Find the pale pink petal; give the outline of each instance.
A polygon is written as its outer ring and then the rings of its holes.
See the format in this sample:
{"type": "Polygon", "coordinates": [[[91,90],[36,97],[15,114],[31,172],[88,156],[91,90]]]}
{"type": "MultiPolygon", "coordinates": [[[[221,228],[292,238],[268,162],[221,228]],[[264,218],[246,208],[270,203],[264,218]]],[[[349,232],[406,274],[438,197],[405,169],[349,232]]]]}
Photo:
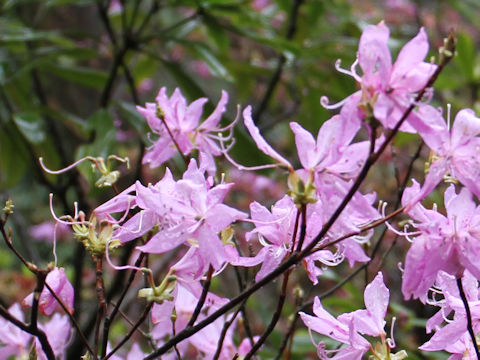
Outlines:
{"type": "MultiPolygon", "coordinates": [[[[391,77],[390,81],[393,88],[402,87],[411,87],[415,77],[409,76],[407,79],[407,75],[411,70],[416,68],[425,58],[428,52],[429,47],[427,35],[423,27],[422,27],[417,35],[412,39],[402,48],[392,69],[391,77]]],[[[428,78],[432,74],[427,73],[423,78],[423,86],[428,78]]],[[[412,91],[419,91],[418,85],[416,85],[412,91]]]]}
{"type": "Polygon", "coordinates": [[[452,148],[456,148],[463,145],[467,144],[470,140],[480,134],[480,118],[476,117],[474,112],[470,109],[464,109],[459,111],[455,118],[452,128],[452,138],[451,142],[452,148]]]}
{"type": "Polygon", "coordinates": [[[403,204],[407,206],[406,207],[405,212],[408,212],[416,203],[420,201],[433,191],[436,186],[441,182],[448,169],[448,164],[446,159],[442,158],[435,161],[430,165],[429,171],[425,179],[424,184],[417,195],[411,199],[409,204],[403,204]]]}
{"type": "Polygon", "coordinates": [[[304,169],[313,169],[317,165],[323,154],[319,153],[314,139],[310,132],[307,131],[303,128],[296,122],[291,122],[290,127],[295,135],[295,141],[297,149],[298,156],[301,163],[304,169]]]}
{"type": "Polygon", "coordinates": [[[220,100],[215,109],[212,113],[199,127],[200,130],[209,131],[215,130],[221,119],[222,118],[222,114],[226,111],[226,105],[228,102],[228,94],[226,91],[222,90],[222,92],[220,100]]]}
{"type": "Polygon", "coordinates": [[[276,160],[280,163],[288,167],[288,168],[292,168],[291,164],[284,158],[273,149],[265,140],[261,135],[258,128],[254,124],[251,114],[251,107],[249,106],[243,111],[244,123],[257,146],[259,150],[260,150],[267,155],[276,160]]]}
{"type": "Polygon", "coordinates": [[[203,107],[206,102],[208,102],[208,98],[199,98],[191,103],[187,108],[184,121],[180,124],[182,129],[185,131],[191,131],[195,129],[198,125],[203,112],[203,107]]]}
{"type": "Polygon", "coordinates": [[[447,345],[455,342],[462,337],[462,336],[467,330],[466,318],[462,318],[464,319],[459,319],[437,330],[430,340],[418,348],[421,350],[432,351],[443,350],[447,345]]]}
{"type": "Polygon", "coordinates": [[[358,53],[358,57],[359,63],[364,73],[362,80],[364,81],[364,86],[372,86],[373,88],[386,90],[386,86],[390,76],[391,66],[391,56],[387,43],[389,36],[389,30],[385,24],[382,22],[375,26],[370,25],[364,30],[360,39],[358,53]]]}

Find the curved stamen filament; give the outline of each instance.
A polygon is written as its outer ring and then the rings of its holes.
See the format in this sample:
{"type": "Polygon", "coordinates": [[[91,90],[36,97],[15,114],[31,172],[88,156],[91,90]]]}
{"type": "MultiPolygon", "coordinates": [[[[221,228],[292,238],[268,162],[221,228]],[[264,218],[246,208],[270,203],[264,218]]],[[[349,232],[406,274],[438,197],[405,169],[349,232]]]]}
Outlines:
{"type": "Polygon", "coordinates": [[[279,164],[269,164],[257,166],[254,166],[250,167],[244,166],[238,163],[232,158],[231,158],[226,149],[223,141],[220,141],[220,145],[221,147],[222,153],[229,162],[239,170],[242,171],[244,170],[249,171],[253,171],[266,169],[279,167],[283,165],[284,164],[277,163],[279,164]]]}
{"type": "Polygon", "coordinates": [[[353,77],[357,82],[361,83],[362,81],[361,77],[356,73],[356,66],[358,63],[358,59],[356,59],[354,63],[351,66],[350,70],[348,70],[341,68],[341,59],[337,59],[335,63],[335,67],[338,72],[339,70],[339,72],[353,77]]]}
{"type": "MultiPolygon", "coordinates": [[[[89,222],[84,220],[78,221],[76,221],[69,216],[65,216],[70,219],[72,220],[67,221],[63,220],[56,215],[53,208],[53,193],[49,193],[49,206],[52,217],[59,223],[61,223],[67,225],[79,225],[90,224],[89,222]]],[[[75,219],[77,218],[76,216],[75,219]]]]}
{"type": "Polygon", "coordinates": [[[343,106],[347,100],[348,98],[349,97],[345,98],[339,102],[334,104],[329,104],[329,98],[326,96],[321,96],[320,100],[320,104],[325,108],[329,110],[332,110],[337,109],[343,106]]]}
{"type": "Polygon", "coordinates": [[[110,266],[116,270],[131,270],[142,271],[142,268],[137,267],[133,265],[126,265],[120,266],[113,264],[113,263],[110,258],[109,251],[110,244],[113,240],[111,239],[107,241],[105,249],[105,253],[107,261],[110,266]]]}
{"type": "Polygon", "coordinates": [[[96,162],[95,158],[91,156],[87,156],[83,158],[64,168],[59,170],[51,170],[46,167],[43,161],[43,157],[40,157],[39,160],[40,165],[45,172],[56,175],[61,174],[70,170],[74,168],[79,164],[87,160],[94,162],[96,162]]]}

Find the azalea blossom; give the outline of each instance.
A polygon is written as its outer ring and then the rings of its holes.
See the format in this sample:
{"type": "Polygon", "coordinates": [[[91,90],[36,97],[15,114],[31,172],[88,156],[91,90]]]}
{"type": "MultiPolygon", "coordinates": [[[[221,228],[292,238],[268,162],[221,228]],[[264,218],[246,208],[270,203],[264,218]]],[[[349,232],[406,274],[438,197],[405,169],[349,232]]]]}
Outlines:
{"type": "MultiPolygon", "coordinates": [[[[433,336],[426,343],[419,347],[420,350],[429,351],[435,351],[444,350],[452,354],[448,360],[454,360],[477,359],[471,337],[467,330],[467,319],[465,306],[459,292],[456,277],[440,270],[438,275],[433,294],[433,298],[429,300],[429,304],[439,306],[440,310],[432,317],[428,320],[426,328],[429,333],[434,331],[433,336]]],[[[461,279],[466,298],[469,304],[473,331],[476,335],[480,333],[480,301],[478,284],[478,280],[469,272],[465,271],[461,279]]]]}
{"type": "Polygon", "coordinates": [[[213,157],[221,155],[222,151],[217,143],[219,139],[217,133],[232,129],[233,123],[223,129],[219,125],[222,115],[225,111],[228,100],[228,95],[224,90],[216,109],[200,124],[204,104],[209,100],[201,97],[188,105],[184,96],[177,87],[171,97],[167,95],[166,88],[162,87],[157,95],[155,103],[147,103],[145,108],[137,106],[137,110],[144,116],[153,132],[159,137],[147,151],[143,159],[144,164],[148,163],[152,168],[160,166],[172,157],[178,151],[185,155],[189,154],[196,148],[200,153],[200,157],[204,162],[209,173],[213,175],[216,169],[213,157]]]}
{"type": "Polygon", "coordinates": [[[431,192],[442,180],[447,175],[451,178],[457,179],[479,198],[480,196],[480,184],[478,180],[480,176],[480,158],[479,154],[480,144],[480,118],[476,117],[474,112],[469,109],[464,109],[458,112],[452,127],[450,131],[447,124],[443,118],[441,112],[432,108],[425,108],[420,110],[423,118],[428,118],[428,122],[418,131],[427,145],[431,148],[434,153],[424,184],[419,192],[411,200],[410,206],[421,200],[431,192]]]}
{"type": "MultiPolygon", "coordinates": [[[[317,346],[317,353],[320,359],[341,359],[360,360],[366,352],[373,349],[369,342],[363,337],[360,334],[376,337],[380,337],[384,346],[389,349],[385,350],[389,353],[390,346],[388,340],[386,343],[386,334],[384,330],[385,320],[389,299],[389,289],[384,285],[382,272],[379,272],[375,278],[366,288],[364,293],[365,309],[343,314],[335,318],[324,309],[318,297],[314,298],[313,312],[314,316],[301,312],[300,316],[303,321],[310,331],[316,332],[329,337],[346,345],[347,346],[332,350],[325,350],[325,342],[320,342],[317,346]],[[336,354],[332,357],[329,357],[330,354],[336,354]]],[[[405,357],[402,352],[393,355],[397,359],[401,359],[405,357]]]]}
{"type": "MultiPolygon", "coordinates": [[[[45,281],[62,301],[69,313],[73,314],[74,291],[73,287],[66,276],[64,268],[55,268],[48,273],[45,281]]],[[[59,305],[54,297],[49,290],[45,287],[40,294],[39,303],[39,310],[45,315],[51,315],[59,305]]],[[[22,305],[27,306],[31,306],[32,304],[34,294],[32,293],[23,300],[22,305]]]]}
{"type": "MultiPolygon", "coordinates": [[[[444,271],[459,278],[467,268],[476,278],[480,278],[480,265],[478,261],[480,254],[480,209],[473,200],[471,192],[466,188],[462,188],[458,195],[453,184],[446,189],[444,198],[447,215],[445,216],[435,210],[425,209],[419,202],[411,208],[408,213],[414,221],[413,225],[419,230],[414,233],[412,244],[406,256],[402,285],[402,291],[406,299],[411,297],[418,298],[425,302],[429,288],[433,285],[439,271],[444,271]]],[[[403,205],[410,204],[412,199],[420,192],[420,185],[415,181],[412,186],[406,189],[402,201],[403,205]]]]}
{"type": "Polygon", "coordinates": [[[192,159],[181,180],[175,181],[168,168],[163,179],[156,184],[146,187],[138,182],[108,202],[96,209],[95,213],[108,221],[118,223],[109,213],[124,211],[138,207],[142,210],[117,228],[113,235],[113,239],[118,239],[123,243],[138,238],[157,226],[158,230],[149,240],[146,244],[138,247],[141,251],[149,253],[163,253],[184,244],[198,248],[196,255],[201,257],[204,265],[212,264],[217,271],[228,260],[229,256],[218,234],[237,220],[246,218],[246,214],[222,203],[227,193],[233,184],[221,183],[214,186],[212,178],[205,178],[205,168],[198,168],[196,161],[192,159]],[[136,195],[131,195],[134,190],[136,195]]]}
{"type": "MultiPolygon", "coordinates": [[[[386,128],[394,128],[407,108],[412,104],[416,93],[422,89],[436,69],[437,66],[423,61],[428,52],[429,46],[426,31],[422,27],[418,34],[403,47],[399,53],[396,62],[392,65],[391,55],[387,44],[389,37],[389,28],[381,21],[378,25],[370,25],[365,28],[360,39],[357,59],[351,71],[342,70],[337,66],[339,70],[352,76],[360,83],[361,89],[347,98],[344,103],[341,112],[346,118],[353,118],[360,123],[370,112],[386,128]],[[362,71],[361,76],[356,73],[355,68],[358,63],[362,71]]],[[[401,127],[402,131],[414,132],[421,122],[416,113],[412,112],[401,127]]],[[[322,103],[328,107],[326,98],[322,98],[322,103]]]]}
{"type": "MultiPolygon", "coordinates": [[[[28,355],[30,348],[29,344],[32,338],[32,336],[20,329],[12,323],[0,316],[0,359],[7,359],[11,356],[15,356],[21,358],[28,355]]],[[[11,315],[23,322],[24,320],[24,315],[19,304],[15,302],[8,310],[11,315]]]]}

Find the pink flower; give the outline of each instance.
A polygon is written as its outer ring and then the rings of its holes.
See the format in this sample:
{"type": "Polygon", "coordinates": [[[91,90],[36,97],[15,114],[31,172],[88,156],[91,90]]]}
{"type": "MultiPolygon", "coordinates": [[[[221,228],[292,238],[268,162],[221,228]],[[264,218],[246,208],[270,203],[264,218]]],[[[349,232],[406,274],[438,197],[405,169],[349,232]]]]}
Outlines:
{"type": "MultiPolygon", "coordinates": [[[[476,359],[476,355],[473,346],[470,334],[467,331],[467,320],[465,307],[459,293],[457,283],[457,278],[440,270],[437,278],[436,287],[436,292],[443,295],[443,300],[435,300],[436,296],[428,302],[432,305],[435,305],[441,308],[427,323],[427,332],[436,331],[428,342],[419,347],[420,350],[429,351],[434,351],[445,350],[453,355],[448,359],[476,359]],[[449,319],[445,326],[440,326],[447,318],[449,319]],[[453,311],[453,317],[450,315],[453,311]]],[[[473,329],[476,334],[480,331],[480,302],[478,284],[478,280],[466,270],[462,278],[462,284],[470,309],[473,329]]]]}
{"type": "Polygon", "coordinates": [[[205,169],[197,167],[196,161],[192,159],[181,180],[175,181],[168,168],[163,179],[153,186],[145,187],[138,182],[127,189],[116,197],[96,209],[97,216],[112,222],[118,223],[109,213],[124,211],[138,207],[142,210],[134,215],[114,232],[113,238],[119,240],[123,243],[137,238],[157,227],[158,231],[145,245],[138,247],[139,250],[150,253],[163,253],[183,244],[199,248],[195,255],[201,257],[205,265],[212,264],[217,271],[229,258],[228,253],[218,234],[237,220],[245,218],[246,214],[222,203],[227,193],[233,184],[221,183],[212,187],[213,180],[204,176],[205,169]],[[130,195],[134,190],[137,195],[130,195]]]}
{"type": "Polygon", "coordinates": [[[361,360],[363,356],[371,347],[369,342],[358,333],[376,337],[385,337],[384,327],[385,323],[384,319],[387,310],[389,299],[389,291],[384,284],[382,273],[379,272],[375,279],[365,288],[364,297],[366,306],[366,310],[358,310],[351,313],[342,314],[336,319],[323,308],[317,296],[314,300],[313,311],[315,316],[308,315],[302,312],[300,314],[301,318],[310,331],[314,331],[338,341],[348,346],[335,350],[326,350],[323,342],[317,345],[317,350],[318,356],[322,359],[329,359],[328,354],[335,353],[332,359],[338,359],[361,360]]]}
{"type": "Polygon", "coordinates": [[[206,167],[210,174],[214,174],[216,169],[213,156],[219,156],[222,152],[217,143],[219,133],[230,129],[231,125],[221,129],[219,125],[222,115],[225,111],[228,100],[228,95],[224,90],[217,106],[210,116],[203,122],[199,124],[204,105],[209,99],[201,98],[188,105],[181,91],[177,88],[169,99],[166,93],[166,88],[162,86],[156,98],[156,103],[147,103],[145,108],[137,107],[138,111],[144,116],[153,132],[159,137],[147,151],[143,159],[143,164],[148,163],[153,168],[161,165],[168,160],[178,151],[176,145],[184,155],[190,154],[192,150],[197,149],[200,153],[200,158],[205,161],[206,167]]]}
{"type": "MultiPolygon", "coordinates": [[[[362,71],[362,77],[355,72],[355,63],[351,71],[340,70],[351,75],[361,84],[361,90],[351,95],[346,101],[340,113],[347,118],[351,117],[359,122],[363,120],[369,111],[373,108],[373,116],[387,128],[393,128],[397,123],[407,108],[411,105],[415,93],[421,90],[435,70],[436,66],[423,61],[428,52],[429,45],[426,32],[422,27],[418,34],[401,49],[396,61],[392,66],[391,54],[387,44],[389,37],[389,29],[382,21],[377,25],[368,25],[360,38],[357,61],[362,71]]],[[[401,130],[412,132],[416,129],[420,120],[413,112],[407,119],[407,123],[402,126],[401,130]]],[[[326,105],[326,98],[322,98],[322,103],[326,105]]]]}
{"type": "Polygon", "coordinates": [[[480,196],[480,184],[478,180],[480,176],[480,157],[477,155],[480,144],[480,139],[477,134],[480,134],[480,118],[476,117],[473,111],[469,109],[464,109],[458,112],[450,132],[440,112],[432,108],[420,109],[421,117],[429,119],[427,123],[419,129],[419,133],[425,142],[435,153],[423,186],[419,192],[413,197],[408,205],[410,207],[418,201],[422,200],[426,196],[440,183],[447,173],[449,177],[457,179],[479,198],[480,196]]]}
{"type": "Polygon", "coordinates": [[[375,278],[365,289],[364,296],[366,309],[340,315],[336,319],[325,310],[317,297],[315,298],[313,306],[313,312],[315,316],[307,315],[301,311],[300,316],[308,329],[331,338],[347,345],[348,346],[335,350],[325,350],[325,342],[320,342],[317,346],[317,353],[321,360],[329,359],[328,354],[335,353],[332,359],[340,359],[361,360],[363,356],[371,347],[369,342],[359,334],[363,334],[376,337],[380,336],[383,340],[385,336],[384,326],[390,294],[383,281],[383,277],[380,271],[375,278]]]}
{"type": "MultiPolygon", "coordinates": [[[[46,282],[52,289],[55,293],[62,301],[70,313],[73,313],[74,290],[73,287],[67,278],[63,268],[55,268],[49,272],[46,278],[46,282]]],[[[47,288],[44,288],[39,299],[39,310],[45,315],[50,315],[54,312],[58,305],[56,300],[47,288]]],[[[25,298],[22,303],[23,306],[31,306],[33,299],[33,293],[25,298]]]]}
{"type": "MultiPolygon", "coordinates": [[[[13,355],[20,358],[27,356],[30,348],[29,344],[32,337],[31,335],[23,331],[5,319],[0,316],[0,359],[7,359],[13,355]]],[[[24,321],[24,315],[19,304],[15,303],[8,309],[9,313],[22,322],[24,321]]]]}
{"type": "MultiPolygon", "coordinates": [[[[46,333],[48,341],[57,359],[65,359],[66,349],[68,345],[71,338],[71,327],[70,322],[68,316],[55,313],[51,319],[47,322],[40,325],[40,328],[46,333]]],[[[41,345],[37,338],[36,341],[37,352],[38,354],[38,359],[42,360],[46,360],[47,358],[41,348],[41,345]]]]}
{"type": "MultiPolygon", "coordinates": [[[[454,276],[461,276],[467,268],[475,277],[480,278],[480,265],[478,261],[480,254],[480,244],[478,240],[478,234],[480,234],[480,207],[477,207],[468,188],[463,188],[458,195],[455,191],[455,187],[451,185],[445,192],[445,205],[447,216],[442,215],[435,210],[427,210],[421,204],[417,204],[410,209],[408,213],[415,221],[414,225],[418,230],[406,257],[402,286],[402,291],[406,299],[412,296],[425,302],[429,288],[434,284],[438,271],[442,270],[454,276]]],[[[410,204],[412,199],[419,191],[419,184],[414,182],[413,186],[406,190],[402,200],[402,204],[410,204]]]]}
{"type": "Polygon", "coordinates": [[[49,221],[47,221],[40,224],[32,226],[29,230],[29,233],[32,238],[38,241],[54,242],[53,241],[56,235],[57,238],[65,238],[71,233],[68,226],[62,223],[57,223],[55,224],[49,221]]]}

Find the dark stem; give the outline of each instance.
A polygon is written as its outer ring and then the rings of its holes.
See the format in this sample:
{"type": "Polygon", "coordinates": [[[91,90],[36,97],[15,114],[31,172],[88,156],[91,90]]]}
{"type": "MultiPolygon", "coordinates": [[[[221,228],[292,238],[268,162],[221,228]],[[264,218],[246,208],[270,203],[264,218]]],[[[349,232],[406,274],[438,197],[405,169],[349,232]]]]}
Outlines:
{"type": "Polygon", "coordinates": [[[212,360],[218,360],[222,349],[224,340],[227,332],[234,320],[238,315],[241,310],[240,306],[237,310],[229,320],[225,322],[220,335],[219,339],[217,343],[217,348],[212,360]]]}
{"type": "Polygon", "coordinates": [[[135,324],[130,330],[128,334],[122,339],[108,355],[101,359],[106,360],[112,356],[117,351],[131,338],[133,334],[143,322],[144,322],[148,315],[153,305],[153,302],[149,302],[141,316],[135,324]]]}
{"type": "MultiPolygon", "coordinates": [[[[124,288],[119,298],[110,314],[104,318],[102,350],[101,355],[103,358],[106,354],[108,342],[109,334],[110,327],[115,318],[119,311],[120,306],[125,298],[126,295],[137,273],[137,270],[131,270],[130,275],[124,288]]],[[[138,268],[141,264],[146,254],[142,252],[137,259],[134,266],[138,268]]],[[[119,277],[117,275],[116,279],[119,277]]],[[[107,294],[107,298],[109,297],[107,294]]]]}
{"type": "Polygon", "coordinates": [[[91,355],[95,354],[94,353],[93,349],[92,349],[87,340],[74,316],[71,314],[66,306],[63,302],[54,291],[47,282],[45,282],[45,286],[49,291],[64,311],[69,318],[71,322],[74,326],[77,332],[84,344],[87,348],[91,355]]]}
{"type": "Polygon", "coordinates": [[[300,234],[299,241],[297,246],[296,251],[297,252],[301,251],[304,241],[306,234],[306,204],[302,204],[300,209],[302,221],[301,222],[300,234]]]}
{"type": "MultiPolygon", "coordinates": [[[[298,311],[294,314],[294,319],[292,320],[288,330],[281,344],[276,357],[275,356],[275,360],[280,360],[288,344],[290,339],[292,338],[295,331],[296,325],[297,320],[298,322],[299,315],[298,311]]],[[[283,359],[289,359],[290,355],[288,352],[283,359]]]]}
{"type": "Polygon", "coordinates": [[[478,360],[480,360],[480,354],[475,334],[473,328],[471,313],[467,298],[466,297],[463,287],[462,282],[462,278],[460,277],[456,279],[456,280],[461,299],[464,305],[466,311],[467,323],[467,329],[470,336],[472,340],[473,345],[478,360]]]}
{"type": "Polygon", "coordinates": [[[207,277],[203,286],[202,292],[192,315],[186,327],[188,328],[189,327],[193,326],[198,317],[207,297],[209,288],[211,283],[211,279],[213,274],[213,268],[211,264],[210,266],[207,275],[207,277]]]}
{"type": "MultiPolygon", "coordinates": [[[[259,124],[262,115],[266,109],[271,98],[274,92],[276,87],[280,80],[286,60],[286,58],[283,54],[279,54],[277,61],[277,65],[275,70],[269,82],[266,90],[264,95],[255,112],[253,118],[257,125],[259,124]]],[[[296,32],[297,26],[297,20],[300,6],[304,0],[295,0],[292,5],[292,6],[289,18],[289,23],[286,35],[286,40],[291,40],[296,32]]]]}
{"type": "Polygon", "coordinates": [[[100,326],[105,313],[106,307],[103,278],[103,262],[101,257],[95,257],[94,260],[96,264],[96,290],[98,301],[98,307],[96,323],[94,339],[94,356],[96,360],[97,358],[98,349],[100,334],[100,326]]]}
{"type": "Polygon", "coordinates": [[[285,273],[284,277],[281,291],[275,312],[267,328],[264,332],[259,339],[247,354],[245,355],[244,360],[249,360],[263,344],[271,333],[275,327],[277,323],[280,318],[285,301],[286,297],[286,292],[290,273],[290,269],[285,273]]]}

